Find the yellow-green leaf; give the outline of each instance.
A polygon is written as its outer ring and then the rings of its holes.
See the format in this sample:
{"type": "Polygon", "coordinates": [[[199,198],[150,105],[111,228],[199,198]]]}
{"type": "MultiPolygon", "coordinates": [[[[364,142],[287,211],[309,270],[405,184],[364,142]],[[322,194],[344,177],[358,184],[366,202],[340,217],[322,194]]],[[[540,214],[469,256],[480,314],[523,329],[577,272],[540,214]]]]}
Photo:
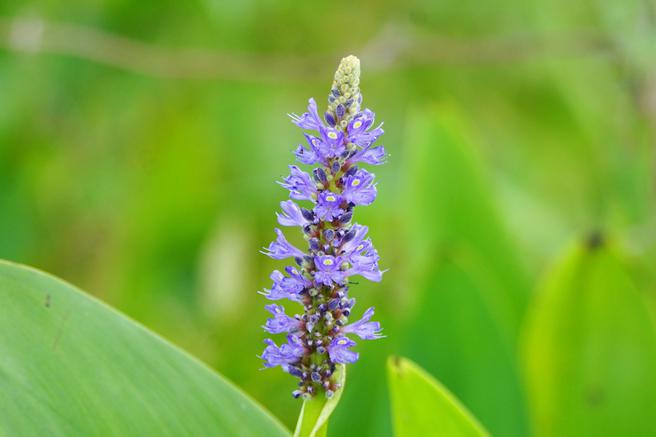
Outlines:
{"type": "Polygon", "coordinates": [[[487,432],[456,398],[434,378],[418,366],[407,359],[393,357],[388,360],[388,371],[394,427],[396,437],[411,437],[428,435],[453,437],[468,436],[488,436],[487,432]]]}
{"type": "Polygon", "coordinates": [[[656,333],[643,292],[637,289],[622,260],[613,249],[596,237],[586,245],[579,245],[569,252],[549,275],[541,288],[531,309],[523,342],[523,356],[530,399],[535,423],[534,429],[537,436],[656,435],[656,422],[653,415],[656,410],[656,333]]]}

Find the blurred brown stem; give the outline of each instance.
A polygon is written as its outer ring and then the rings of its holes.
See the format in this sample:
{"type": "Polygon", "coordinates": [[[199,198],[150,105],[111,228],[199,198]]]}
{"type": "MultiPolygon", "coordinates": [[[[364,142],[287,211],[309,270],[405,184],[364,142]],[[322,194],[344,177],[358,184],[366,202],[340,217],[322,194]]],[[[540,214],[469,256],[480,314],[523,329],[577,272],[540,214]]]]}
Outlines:
{"type": "MultiPolygon", "coordinates": [[[[344,54],[307,57],[281,55],[234,53],[205,49],[170,49],[113,34],[82,25],[61,23],[37,18],[0,18],[0,47],[10,52],[71,56],[154,77],[182,79],[216,79],[267,82],[286,82],[312,78],[325,64],[329,64],[344,54]]],[[[554,36],[518,35],[477,40],[452,38],[421,31],[409,25],[391,23],[385,27],[367,44],[359,52],[369,71],[383,71],[416,65],[492,64],[525,61],[547,57],[565,57],[609,53],[599,35],[582,32],[576,34],[554,36]]]]}

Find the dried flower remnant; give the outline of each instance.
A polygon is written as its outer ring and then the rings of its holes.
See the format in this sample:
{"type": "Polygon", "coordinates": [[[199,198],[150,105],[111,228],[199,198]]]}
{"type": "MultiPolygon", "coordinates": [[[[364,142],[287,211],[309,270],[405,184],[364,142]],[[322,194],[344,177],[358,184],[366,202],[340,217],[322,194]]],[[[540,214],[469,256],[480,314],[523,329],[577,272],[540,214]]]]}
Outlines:
{"type": "Polygon", "coordinates": [[[261,293],[270,300],[287,299],[302,305],[304,313],[289,316],[281,305],[273,304],[265,306],[272,316],[262,328],[270,334],[287,333],[286,341],[279,347],[271,338],[265,341],[267,346],[261,356],[266,367],[280,366],[285,371],[299,378],[299,387],[292,393],[296,397],[311,397],[322,391],[329,398],[339,388],[334,377],[336,366],[357,361],[360,355],[352,349],[356,344],[351,335],[367,340],[382,338],[380,323],[371,321],[375,309],[367,309],[360,320],[348,324],[356,299],[349,297],[349,278],[358,275],[376,282],[383,278],[378,266],[379,256],[367,234],[368,227],[352,222],[354,206],[371,204],[375,200],[377,192],[373,174],[358,166],[362,163],[372,165],[383,164],[386,156],[383,146],[373,145],[383,132],[381,126],[374,127],[374,113],[367,109],[361,110],[362,96],[359,88],[360,62],[354,55],[342,59],[335,75],[323,120],[319,115],[316,102],[310,98],[307,112],[301,115],[291,114],[292,121],[301,128],[315,132],[304,134],[307,145],[298,145],[295,154],[299,163],[316,167],[307,173],[294,164],[290,166],[290,175],[279,183],[290,191],[290,199],[280,203],[282,212],[276,214],[280,226],[300,226],[309,245],[305,252],[288,242],[281,230],[275,229],[277,238],[262,252],[277,260],[292,258],[299,267],[287,266],[284,274],[277,270],[272,273],[273,286],[261,293]],[[295,201],[311,202],[311,208],[306,208],[295,201]]]}

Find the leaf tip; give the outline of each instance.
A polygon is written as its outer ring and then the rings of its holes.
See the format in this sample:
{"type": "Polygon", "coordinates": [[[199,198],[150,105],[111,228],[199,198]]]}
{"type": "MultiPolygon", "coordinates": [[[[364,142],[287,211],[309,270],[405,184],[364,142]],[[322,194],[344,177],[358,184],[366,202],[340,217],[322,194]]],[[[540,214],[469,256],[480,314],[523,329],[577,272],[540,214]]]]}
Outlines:
{"type": "Polygon", "coordinates": [[[404,372],[404,368],[407,367],[407,361],[402,357],[394,355],[389,356],[387,361],[388,367],[388,372],[397,375],[397,377],[403,376],[404,372]]]}
{"type": "Polygon", "coordinates": [[[598,229],[591,231],[588,235],[585,240],[585,245],[588,250],[592,252],[599,249],[603,247],[605,243],[605,237],[602,231],[598,229]]]}

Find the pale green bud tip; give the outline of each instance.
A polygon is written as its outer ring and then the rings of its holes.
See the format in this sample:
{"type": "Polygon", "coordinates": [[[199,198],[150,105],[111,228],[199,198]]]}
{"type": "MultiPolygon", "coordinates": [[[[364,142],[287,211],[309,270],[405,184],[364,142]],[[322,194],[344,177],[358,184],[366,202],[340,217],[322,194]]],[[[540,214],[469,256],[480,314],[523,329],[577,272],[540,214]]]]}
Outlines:
{"type": "Polygon", "coordinates": [[[341,84],[345,81],[352,80],[359,82],[360,70],[360,61],[355,55],[350,55],[342,59],[336,72],[334,78],[336,82],[341,84]]]}
{"type": "Polygon", "coordinates": [[[335,74],[331,90],[328,99],[327,119],[330,124],[338,128],[344,129],[355,114],[359,112],[362,99],[359,88],[360,74],[360,61],[356,56],[350,55],[342,59],[335,74]]]}

